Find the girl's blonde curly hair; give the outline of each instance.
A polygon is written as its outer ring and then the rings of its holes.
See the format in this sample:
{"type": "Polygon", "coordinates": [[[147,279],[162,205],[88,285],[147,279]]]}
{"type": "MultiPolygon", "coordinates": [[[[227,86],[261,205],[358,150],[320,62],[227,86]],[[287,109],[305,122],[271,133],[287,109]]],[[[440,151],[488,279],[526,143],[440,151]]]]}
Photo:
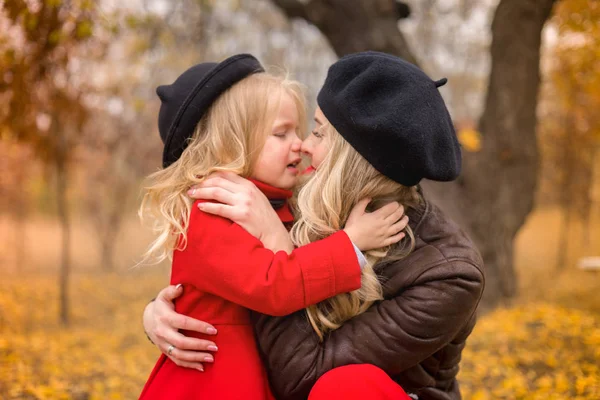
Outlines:
{"type": "Polygon", "coordinates": [[[201,182],[210,174],[217,171],[230,171],[244,177],[249,177],[267,138],[271,134],[272,126],[278,112],[281,96],[285,93],[292,97],[298,110],[300,124],[299,131],[304,132],[306,122],[305,101],[303,87],[297,82],[289,79],[285,76],[268,73],[256,73],[245,78],[231,87],[218,98],[199,122],[186,148],[180,158],[173,164],[148,176],[139,213],[142,220],[151,219],[157,236],[143,256],[143,262],[149,261],[158,262],[170,257],[175,249],[183,250],[187,244],[186,231],[193,201],[186,193],[191,186],[201,182]]]}

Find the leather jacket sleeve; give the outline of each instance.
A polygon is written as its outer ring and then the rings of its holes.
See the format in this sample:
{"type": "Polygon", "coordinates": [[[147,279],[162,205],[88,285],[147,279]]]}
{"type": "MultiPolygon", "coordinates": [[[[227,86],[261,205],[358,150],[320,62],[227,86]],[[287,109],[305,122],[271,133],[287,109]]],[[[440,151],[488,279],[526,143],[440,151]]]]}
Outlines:
{"type": "Polygon", "coordinates": [[[305,399],[319,377],[333,368],[349,364],[368,363],[378,366],[392,376],[419,363],[450,343],[455,336],[473,316],[483,290],[483,276],[480,270],[469,261],[459,259],[426,269],[416,276],[410,278],[410,284],[403,285],[394,292],[384,286],[386,299],[374,305],[364,313],[346,322],[338,329],[327,335],[323,342],[319,342],[303,310],[285,317],[272,317],[255,314],[255,327],[260,351],[267,368],[274,393],[278,399],[305,399]]]}

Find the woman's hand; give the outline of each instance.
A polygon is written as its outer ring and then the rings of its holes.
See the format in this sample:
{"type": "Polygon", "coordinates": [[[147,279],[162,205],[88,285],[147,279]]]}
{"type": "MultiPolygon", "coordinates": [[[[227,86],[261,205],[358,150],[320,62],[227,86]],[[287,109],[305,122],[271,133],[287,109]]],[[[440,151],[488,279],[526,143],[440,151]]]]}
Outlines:
{"type": "Polygon", "coordinates": [[[153,343],[178,366],[193,368],[203,371],[203,362],[213,362],[215,357],[210,353],[218,350],[216,344],[211,341],[187,337],[180,333],[179,329],[194,331],[214,336],[218,332],[212,325],[175,312],[173,300],[182,294],[183,290],[181,285],[175,286],[171,285],[161,290],[156,299],[147,305],[144,311],[143,322],[146,333],[153,343]],[[170,346],[173,346],[169,353],[170,346]]]}
{"type": "Polygon", "coordinates": [[[346,223],[344,230],[348,235],[353,243],[362,251],[380,248],[388,246],[398,242],[405,237],[405,233],[401,231],[408,225],[408,217],[404,215],[404,207],[397,202],[392,202],[371,213],[365,211],[371,199],[363,199],[356,204],[352,210],[346,223]]]}
{"type": "Polygon", "coordinates": [[[288,233],[265,195],[250,181],[230,172],[219,172],[210,175],[207,179],[200,184],[194,186],[188,191],[188,195],[195,199],[213,200],[219,203],[199,203],[198,206],[202,211],[229,219],[241,226],[252,235],[259,239],[265,247],[275,252],[282,250],[291,253],[293,246],[288,233]]]}

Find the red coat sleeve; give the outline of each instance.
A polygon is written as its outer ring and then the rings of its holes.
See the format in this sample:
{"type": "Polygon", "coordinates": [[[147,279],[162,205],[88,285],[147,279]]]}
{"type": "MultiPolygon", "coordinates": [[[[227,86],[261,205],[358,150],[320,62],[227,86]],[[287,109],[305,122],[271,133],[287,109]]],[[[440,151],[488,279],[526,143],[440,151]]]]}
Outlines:
{"type": "Polygon", "coordinates": [[[265,248],[260,241],[232,221],[202,212],[196,207],[192,207],[187,236],[187,247],[183,250],[174,252],[171,282],[190,284],[201,290],[264,314],[280,316],[289,314],[338,294],[358,289],[361,285],[361,272],[353,246],[345,232],[340,231],[324,239],[296,249],[289,255],[283,251],[275,253],[265,248]]]}

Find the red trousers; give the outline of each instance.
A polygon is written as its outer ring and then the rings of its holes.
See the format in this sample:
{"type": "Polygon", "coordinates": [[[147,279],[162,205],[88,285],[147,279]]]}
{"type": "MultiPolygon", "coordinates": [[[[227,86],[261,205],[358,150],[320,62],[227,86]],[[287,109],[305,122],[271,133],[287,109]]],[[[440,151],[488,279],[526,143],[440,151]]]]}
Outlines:
{"type": "Polygon", "coordinates": [[[319,378],[309,394],[308,400],[354,399],[387,400],[411,400],[404,390],[386,374],[383,370],[370,364],[355,364],[332,369],[319,378]]]}

